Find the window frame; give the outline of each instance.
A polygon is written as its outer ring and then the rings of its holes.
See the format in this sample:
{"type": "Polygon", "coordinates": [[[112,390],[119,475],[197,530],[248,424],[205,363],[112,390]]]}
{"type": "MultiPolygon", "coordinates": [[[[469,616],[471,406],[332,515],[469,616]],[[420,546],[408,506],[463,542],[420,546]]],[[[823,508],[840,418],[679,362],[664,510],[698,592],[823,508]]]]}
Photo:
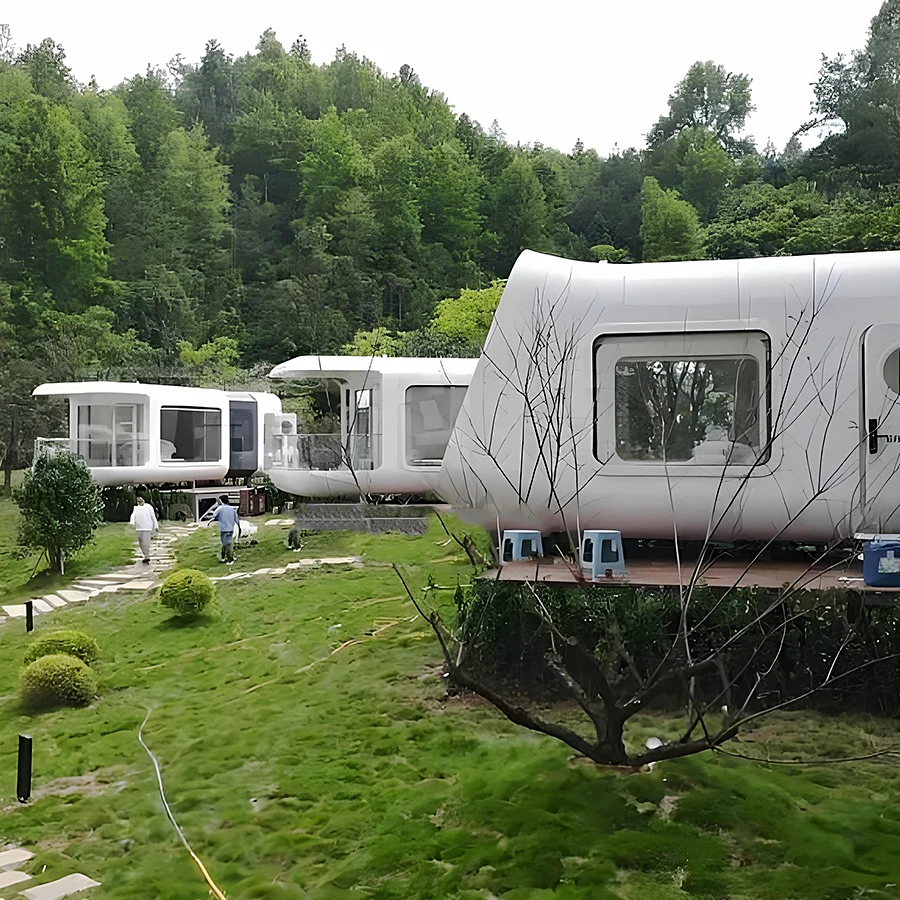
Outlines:
{"type": "Polygon", "coordinates": [[[469,385],[442,383],[411,383],[406,385],[403,391],[403,429],[402,452],[403,465],[410,470],[430,469],[434,470],[442,466],[444,457],[457,420],[462,408],[469,385]],[[463,391],[463,397],[454,419],[450,426],[450,436],[444,448],[444,454],[438,462],[417,462],[409,460],[409,439],[410,433],[408,417],[409,413],[409,391],[418,388],[436,389],[434,388],[458,389],[463,391]]]}
{"type": "MultiPolygon", "coordinates": [[[[217,456],[213,459],[190,459],[178,458],[160,459],[160,464],[164,466],[198,466],[227,463],[228,459],[223,454],[223,434],[225,430],[223,422],[225,416],[221,407],[208,407],[177,405],[160,405],[159,410],[159,433],[158,442],[169,439],[163,437],[162,418],[164,412],[171,411],[210,413],[217,413],[220,418],[216,427],[219,431],[217,456]]],[[[228,434],[230,439],[230,420],[228,434]]]]}
{"type": "MultiPolygon", "coordinates": [[[[608,468],[611,474],[638,474],[657,475],[668,468],[675,468],[680,475],[714,475],[721,478],[722,473],[732,471],[740,476],[768,474],[772,457],[772,340],[768,332],[758,327],[744,329],[731,327],[725,328],[687,330],[608,332],[597,336],[592,343],[591,358],[592,412],[593,417],[592,440],[592,451],[595,461],[601,465],[601,474],[608,468]],[[640,356],[636,354],[617,356],[612,365],[613,372],[620,361],[649,358],[654,355],[653,344],[677,339],[705,339],[731,337],[741,340],[754,336],[761,343],[761,355],[731,352],[720,354],[725,358],[749,355],[760,362],[760,409],[759,420],[761,428],[759,454],[754,463],[699,464],[680,460],[630,460],[620,457],[616,451],[616,412],[614,404],[601,418],[598,402],[599,384],[597,357],[601,347],[618,341],[642,339],[652,348],[640,356]],[[610,420],[613,433],[613,451],[608,460],[601,457],[599,436],[601,420],[610,420]]],[[[686,358],[659,354],[660,360],[677,360],[686,358]]]]}

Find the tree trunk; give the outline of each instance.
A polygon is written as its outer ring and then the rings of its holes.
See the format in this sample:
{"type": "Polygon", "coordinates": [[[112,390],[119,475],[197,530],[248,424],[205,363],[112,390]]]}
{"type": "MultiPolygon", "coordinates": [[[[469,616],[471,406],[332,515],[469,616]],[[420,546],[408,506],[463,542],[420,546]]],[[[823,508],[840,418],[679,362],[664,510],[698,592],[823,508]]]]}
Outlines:
{"type": "Polygon", "coordinates": [[[16,428],[15,415],[13,414],[11,418],[9,440],[3,460],[3,472],[4,476],[3,489],[3,494],[10,497],[12,493],[12,481],[13,459],[15,450],[16,434],[16,428]]]}

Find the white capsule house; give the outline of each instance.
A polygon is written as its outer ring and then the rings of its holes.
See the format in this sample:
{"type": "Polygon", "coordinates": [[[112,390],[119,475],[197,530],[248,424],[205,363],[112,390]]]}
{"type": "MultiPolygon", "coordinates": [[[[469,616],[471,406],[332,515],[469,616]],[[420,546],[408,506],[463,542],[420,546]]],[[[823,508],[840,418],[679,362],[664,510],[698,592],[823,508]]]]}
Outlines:
{"type": "Polygon", "coordinates": [[[266,471],[279,489],[306,498],[347,498],[371,495],[424,495],[436,489],[444,453],[477,360],[318,356],[304,356],[282,363],[269,373],[273,379],[326,381],[338,387],[340,398],[336,430],[330,434],[298,433],[296,415],[270,416],[266,433],[266,471]]]}
{"type": "Polygon", "coordinates": [[[78,382],[40,385],[34,392],[34,396],[66,398],[69,405],[69,437],[37,440],[37,453],[66,449],[83,458],[95,482],[105,486],[135,484],[159,484],[210,481],[249,477],[262,469],[265,417],[281,411],[280,399],[269,393],[244,393],[166,385],[113,382],[78,382]]]}
{"type": "Polygon", "coordinates": [[[466,518],[492,529],[537,528],[545,532],[614,528],[630,538],[831,541],[862,532],[900,533],[900,252],[622,265],[576,262],[525,251],[513,268],[443,459],[438,493],[466,518]]]}

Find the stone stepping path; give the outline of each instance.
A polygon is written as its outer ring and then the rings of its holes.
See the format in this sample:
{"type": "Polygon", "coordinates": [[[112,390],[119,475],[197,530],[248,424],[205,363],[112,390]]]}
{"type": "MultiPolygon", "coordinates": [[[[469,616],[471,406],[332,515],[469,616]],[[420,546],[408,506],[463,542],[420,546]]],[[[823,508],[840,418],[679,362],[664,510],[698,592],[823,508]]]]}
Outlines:
{"type": "MultiPolygon", "coordinates": [[[[117,593],[124,591],[148,591],[157,585],[157,576],[175,563],[174,553],[171,548],[179,538],[192,534],[196,526],[164,526],[153,537],[151,547],[151,565],[143,566],[141,554],[136,553],[134,564],[128,569],[92,576],[74,583],[68,587],[32,600],[34,615],[43,615],[72,604],[79,604],[98,595],[117,593]]],[[[229,581],[257,576],[280,576],[289,571],[316,568],[326,565],[350,565],[359,566],[363,565],[361,557],[324,557],[295,560],[282,567],[264,567],[252,572],[241,572],[212,577],[212,582],[229,581]]],[[[1,624],[7,618],[25,618],[26,609],[24,604],[2,605],[1,624]]],[[[266,521],[267,525],[282,522],[278,519],[266,521]]],[[[284,519],[284,523],[291,524],[293,520],[284,519]]]]}
{"type": "Polygon", "coordinates": [[[100,886],[100,882],[93,880],[82,874],[72,874],[51,882],[39,885],[21,892],[22,895],[30,900],[59,900],[93,887],[100,886]]]}
{"type": "MultiPolygon", "coordinates": [[[[42,615],[73,604],[79,604],[98,595],[114,593],[121,591],[148,591],[156,585],[158,574],[172,566],[175,561],[172,545],[181,537],[191,533],[191,529],[183,526],[173,527],[164,527],[153,536],[151,544],[151,565],[144,565],[140,553],[136,551],[133,564],[128,568],[113,572],[91,576],[73,583],[50,594],[32,599],[32,607],[34,615],[42,615]]],[[[3,605],[0,623],[7,618],[26,618],[26,609],[24,603],[3,605]]]]}
{"type": "MultiPolygon", "coordinates": [[[[68,875],[53,881],[37,885],[19,892],[20,896],[33,900],[58,900],[81,892],[89,888],[100,886],[99,882],[79,873],[68,875]]],[[[34,858],[34,853],[23,848],[13,848],[0,852],[0,889],[8,888],[31,881],[36,877],[18,870],[18,866],[34,858]]]]}
{"type": "Polygon", "coordinates": [[[362,566],[362,559],[358,557],[340,557],[338,558],[314,558],[298,560],[287,564],[283,567],[261,568],[252,572],[240,573],[232,573],[223,576],[211,577],[212,582],[229,581],[263,575],[283,575],[288,571],[306,568],[317,568],[323,565],[351,565],[362,566]]]}
{"type": "Polygon", "coordinates": [[[6,888],[21,882],[23,882],[31,880],[31,876],[25,873],[14,870],[8,871],[0,872],[0,889],[6,888]]]}
{"type": "Polygon", "coordinates": [[[31,859],[35,854],[23,848],[13,848],[0,853],[0,871],[5,871],[14,868],[22,863],[31,859]]]}

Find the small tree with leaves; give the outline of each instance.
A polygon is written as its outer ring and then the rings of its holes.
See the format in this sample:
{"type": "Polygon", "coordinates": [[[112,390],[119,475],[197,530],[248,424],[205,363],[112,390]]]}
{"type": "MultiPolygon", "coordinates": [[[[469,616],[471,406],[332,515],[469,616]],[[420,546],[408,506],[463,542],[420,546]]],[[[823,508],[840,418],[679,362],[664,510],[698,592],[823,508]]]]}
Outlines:
{"type": "Polygon", "coordinates": [[[96,529],[102,521],[103,506],[99,488],[93,483],[89,470],[82,460],[69,453],[38,457],[32,470],[26,472],[24,482],[13,494],[22,516],[19,532],[19,545],[27,552],[39,552],[45,555],[52,569],[63,573],[66,558],[76,553],[90,542],[96,529]]]}

